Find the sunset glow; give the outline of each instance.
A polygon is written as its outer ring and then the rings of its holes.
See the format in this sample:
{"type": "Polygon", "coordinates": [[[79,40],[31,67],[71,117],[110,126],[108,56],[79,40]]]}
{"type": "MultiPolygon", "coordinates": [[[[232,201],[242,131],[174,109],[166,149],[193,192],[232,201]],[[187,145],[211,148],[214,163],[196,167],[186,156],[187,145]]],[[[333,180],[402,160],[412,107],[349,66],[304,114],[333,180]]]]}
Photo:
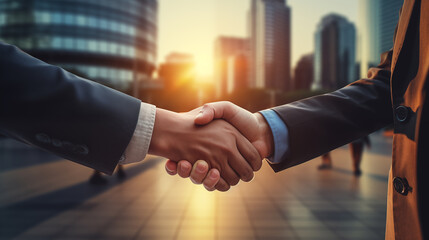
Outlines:
{"type": "MultiPolygon", "coordinates": [[[[213,76],[214,56],[214,43],[216,38],[221,35],[226,36],[247,37],[247,13],[249,9],[250,0],[179,0],[159,0],[159,41],[158,62],[162,62],[165,56],[172,52],[184,52],[194,55],[196,66],[197,78],[206,78],[213,76]]],[[[334,12],[348,16],[350,21],[357,23],[358,0],[345,1],[341,0],[328,0],[324,1],[302,0],[287,0],[288,4],[292,9],[292,68],[301,56],[313,51],[314,32],[316,28],[317,23],[323,15],[334,12]],[[308,12],[312,13],[310,16],[308,12]]]]}

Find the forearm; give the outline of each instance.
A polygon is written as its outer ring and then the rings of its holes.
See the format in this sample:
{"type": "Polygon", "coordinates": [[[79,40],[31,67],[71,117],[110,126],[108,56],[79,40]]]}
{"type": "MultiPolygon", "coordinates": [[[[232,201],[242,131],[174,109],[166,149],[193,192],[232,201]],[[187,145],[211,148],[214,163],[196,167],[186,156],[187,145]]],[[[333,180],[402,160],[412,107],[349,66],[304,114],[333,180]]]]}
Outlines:
{"type": "Polygon", "coordinates": [[[369,134],[387,125],[392,122],[392,110],[391,106],[389,85],[378,82],[369,83],[372,80],[363,80],[352,85],[331,93],[307,99],[290,104],[274,108],[275,111],[279,113],[286,125],[289,131],[289,149],[288,156],[283,159],[281,164],[271,166],[277,171],[296,165],[314,158],[359,138],[369,134]]]}
{"type": "Polygon", "coordinates": [[[141,101],[91,81],[76,76],[58,67],[47,64],[24,53],[15,47],[0,43],[0,130],[8,136],[44,149],[62,157],[107,173],[112,173],[115,167],[131,139],[136,125],[141,101]]]}

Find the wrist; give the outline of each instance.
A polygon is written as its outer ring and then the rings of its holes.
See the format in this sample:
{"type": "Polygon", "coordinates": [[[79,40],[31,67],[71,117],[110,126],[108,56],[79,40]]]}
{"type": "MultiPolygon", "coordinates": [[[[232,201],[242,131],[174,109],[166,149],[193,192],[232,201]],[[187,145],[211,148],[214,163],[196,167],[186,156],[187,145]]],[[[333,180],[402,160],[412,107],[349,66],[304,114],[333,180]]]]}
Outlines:
{"type": "Polygon", "coordinates": [[[272,132],[270,127],[268,123],[264,117],[259,113],[254,113],[255,117],[256,117],[259,129],[259,137],[260,141],[263,145],[262,149],[262,157],[267,158],[273,155],[274,151],[274,140],[272,132]]]}
{"type": "Polygon", "coordinates": [[[173,147],[171,143],[173,135],[172,130],[172,126],[176,125],[175,121],[178,119],[178,114],[164,109],[156,108],[155,121],[151,141],[149,147],[148,153],[154,155],[160,156],[172,159],[175,157],[170,154],[174,152],[172,148],[173,147]]]}

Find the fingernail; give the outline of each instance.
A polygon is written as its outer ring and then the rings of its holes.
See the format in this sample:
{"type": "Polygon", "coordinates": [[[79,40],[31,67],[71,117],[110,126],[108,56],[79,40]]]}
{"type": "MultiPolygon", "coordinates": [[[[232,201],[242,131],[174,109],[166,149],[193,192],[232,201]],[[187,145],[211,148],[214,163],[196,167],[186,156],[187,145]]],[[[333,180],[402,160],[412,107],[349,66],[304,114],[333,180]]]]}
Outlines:
{"type": "Polygon", "coordinates": [[[201,112],[195,117],[198,118],[199,118],[203,116],[203,113],[201,112]]]}
{"type": "Polygon", "coordinates": [[[210,179],[213,179],[214,180],[218,178],[218,172],[212,171],[210,175],[210,179]]]}
{"type": "Polygon", "coordinates": [[[180,167],[183,173],[184,172],[190,171],[189,170],[189,169],[188,165],[181,164],[180,167]]]}
{"type": "Polygon", "coordinates": [[[206,171],[206,167],[202,164],[197,164],[196,171],[199,173],[204,173],[206,171]]]}

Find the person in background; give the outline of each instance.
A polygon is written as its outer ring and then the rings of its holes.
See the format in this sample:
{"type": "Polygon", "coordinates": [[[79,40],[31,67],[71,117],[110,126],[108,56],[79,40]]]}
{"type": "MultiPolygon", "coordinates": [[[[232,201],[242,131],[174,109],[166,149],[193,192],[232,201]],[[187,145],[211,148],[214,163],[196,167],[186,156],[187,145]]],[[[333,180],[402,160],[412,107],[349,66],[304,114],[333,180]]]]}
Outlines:
{"type": "MultiPolygon", "coordinates": [[[[94,170],[93,173],[90,178],[89,181],[90,184],[98,185],[102,185],[107,184],[107,179],[103,177],[102,173],[96,170],[94,170]]],[[[126,174],[122,165],[118,165],[116,169],[117,169],[116,173],[117,178],[121,180],[126,178],[126,174]]]]}
{"type": "Polygon", "coordinates": [[[355,176],[359,176],[363,173],[362,172],[360,168],[360,165],[365,143],[370,149],[371,145],[370,140],[368,136],[366,136],[356,140],[349,144],[351,156],[352,156],[353,166],[353,172],[355,176]]]}
{"type": "Polygon", "coordinates": [[[318,166],[319,171],[320,170],[324,170],[331,169],[332,167],[332,161],[331,156],[329,151],[328,153],[324,154],[321,156],[322,160],[322,164],[318,166]]]}

